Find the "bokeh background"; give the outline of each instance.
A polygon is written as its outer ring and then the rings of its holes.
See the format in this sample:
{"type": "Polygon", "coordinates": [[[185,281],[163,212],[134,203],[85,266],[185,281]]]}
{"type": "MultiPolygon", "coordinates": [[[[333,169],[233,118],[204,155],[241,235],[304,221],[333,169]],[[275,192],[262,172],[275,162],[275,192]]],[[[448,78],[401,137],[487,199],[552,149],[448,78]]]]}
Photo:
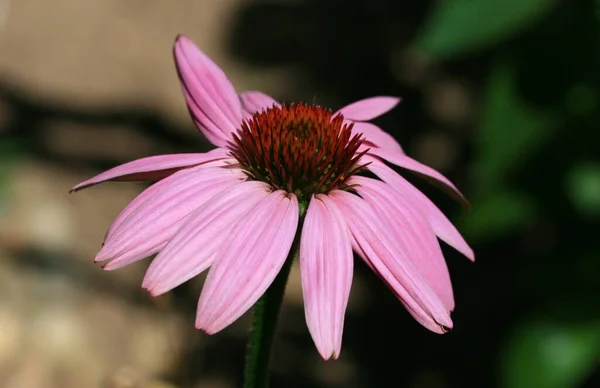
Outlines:
{"type": "Polygon", "coordinates": [[[413,179],[457,224],[478,253],[475,265],[444,245],[456,293],[455,330],[441,337],[421,328],[368,269],[358,263],[347,318],[341,359],[324,363],[315,350],[305,326],[297,268],[291,275],[273,361],[273,387],[380,387],[447,388],[451,387],[556,388],[600,386],[600,263],[599,259],[600,173],[599,147],[600,99],[600,1],[586,0],[270,0],[182,0],[175,2],[155,0],[0,0],[0,341],[0,386],[9,388],[166,387],[240,387],[249,316],[212,338],[192,329],[200,278],[162,297],[152,300],[139,287],[147,261],[116,272],[105,272],[91,262],[112,219],[144,186],[140,184],[108,183],[70,196],[67,191],[76,183],[104,169],[135,158],[157,154],[209,150],[209,145],[197,132],[187,114],[172,61],[171,48],[176,33],[186,33],[227,72],[238,90],[259,89],[285,101],[314,101],[335,109],[355,100],[374,95],[402,95],[403,104],[376,122],[399,139],[410,155],[450,176],[472,201],[472,209],[463,209],[425,182],[413,179]]]}

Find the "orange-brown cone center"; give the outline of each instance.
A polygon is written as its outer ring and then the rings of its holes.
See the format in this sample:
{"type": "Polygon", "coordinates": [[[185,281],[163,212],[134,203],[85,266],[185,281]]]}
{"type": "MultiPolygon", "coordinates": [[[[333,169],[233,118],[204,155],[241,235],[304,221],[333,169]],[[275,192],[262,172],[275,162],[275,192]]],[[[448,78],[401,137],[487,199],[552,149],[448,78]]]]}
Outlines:
{"type": "Polygon", "coordinates": [[[332,112],[319,106],[299,104],[292,104],[279,107],[275,106],[253,115],[249,120],[242,123],[241,131],[234,138],[232,153],[250,178],[268,183],[277,189],[281,189],[295,194],[301,199],[308,200],[311,194],[326,193],[335,189],[344,189],[346,180],[361,168],[357,163],[363,153],[358,154],[357,151],[362,142],[361,135],[352,135],[352,125],[344,124],[343,116],[337,115],[332,118],[332,112]]]}

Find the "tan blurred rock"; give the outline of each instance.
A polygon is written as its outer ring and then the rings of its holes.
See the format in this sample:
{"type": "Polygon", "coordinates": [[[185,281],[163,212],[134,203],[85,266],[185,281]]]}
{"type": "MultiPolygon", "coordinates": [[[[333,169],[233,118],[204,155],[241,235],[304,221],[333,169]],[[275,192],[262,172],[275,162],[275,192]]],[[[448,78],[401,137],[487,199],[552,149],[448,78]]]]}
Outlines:
{"type": "Polygon", "coordinates": [[[82,287],[62,274],[44,274],[31,270],[25,271],[13,265],[3,265],[2,274],[17,280],[8,290],[4,286],[0,289],[4,298],[0,311],[0,356],[3,360],[12,359],[10,373],[4,382],[0,380],[0,386],[9,386],[33,388],[98,386],[107,377],[124,368],[129,368],[145,378],[151,378],[173,370],[180,356],[187,324],[175,311],[159,311],[150,307],[133,306],[126,302],[117,294],[100,293],[82,287]]]}
{"type": "Polygon", "coordinates": [[[15,355],[18,353],[22,340],[22,332],[19,321],[10,307],[4,305],[0,305],[0,365],[6,365],[14,360],[15,355]]]}
{"type": "Polygon", "coordinates": [[[142,186],[134,184],[114,184],[100,187],[70,195],[67,191],[77,183],[89,177],[89,175],[76,175],[44,163],[30,161],[20,163],[13,168],[10,179],[6,184],[5,195],[9,205],[4,215],[0,220],[0,235],[3,241],[13,240],[51,250],[68,250],[72,255],[90,262],[97,252],[107,229],[110,225],[111,221],[134,196],[141,191],[142,186]]]}
{"type": "MultiPolygon", "coordinates": [[[[34,0],[12,1],[5,25],[4,32],[0,33],[0,73],[12,83],[35,92],[38,98],[63,101],[81,107],[136,105],[160,110],[175,118],[189,122],[173,63],[171,52],[174,39],[180,33],[188,35],[228,73],[239,89],[262,87],[268,77],[259,70],[249,74],[247,69],[242,70],[227,56],[222,43],[234,10],[241,0],[184,0],[174,3],[157,0],[101,0],[83,3],[77,0],[56,0],[51,3],[34,0]]],[[[280,90],[285,73],[278,72],[273,80],[268,82],[267,92],[280,90]]]]}

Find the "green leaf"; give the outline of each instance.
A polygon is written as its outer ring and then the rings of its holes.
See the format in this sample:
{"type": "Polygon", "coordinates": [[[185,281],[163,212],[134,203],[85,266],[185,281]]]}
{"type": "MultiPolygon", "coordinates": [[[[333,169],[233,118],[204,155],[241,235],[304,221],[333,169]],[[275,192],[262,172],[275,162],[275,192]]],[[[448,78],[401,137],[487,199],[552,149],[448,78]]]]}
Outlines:
{"type": "Polygon", "coordinates": [[[572,388],[581,383],[597,364],[600,356],[600,319],[591,319],[576,321],[569,321],[549,318],[547,314],[545,319],[533,319],[523,322],[511,336],[510,341],[503,355],[503,379],[501,387],[512,388],[572,388]]]}
{"type": "Polygon", "coordinates": [[[505,180],[507,171],[514,169],[549,138],[555,134],[555,126],[559,121],[556,115],[536,110],[526,104],[518,93],[515,67],[511,61],[497,60],[492,72],[489,77],[478,135],[477,153],[475,165],[477,169],[476,173],[477,189],[481,192],[490,192],[496,190],[505,180]]]}
{"type": "Polygon", "coordinates": [[[600,216],[600,163],[587,162],[573,165],[567,175],[567,194],[574,206],[583,216],[596,217],[600,216]]]}
{"type": "Polygon", "coordinates": [[[440,1],[438,7],[434,10],[421,35],[417,42],[417,47],[426,54],[440,58],[444,58],[484,48],[510,36],[537,20],[556,4],[558,0],[448,0],[440,1]]]}
{"type": "Polygon", "coordinates": [[[494,236],[527,225],[536,215],[536,210],[534,202],[528,197],[515,191],[506,190],[498,191],[487,196],[473,199],[473,208],[461,221],[461,229],[470,241],[480,241],[490,236],[494,236]]]}

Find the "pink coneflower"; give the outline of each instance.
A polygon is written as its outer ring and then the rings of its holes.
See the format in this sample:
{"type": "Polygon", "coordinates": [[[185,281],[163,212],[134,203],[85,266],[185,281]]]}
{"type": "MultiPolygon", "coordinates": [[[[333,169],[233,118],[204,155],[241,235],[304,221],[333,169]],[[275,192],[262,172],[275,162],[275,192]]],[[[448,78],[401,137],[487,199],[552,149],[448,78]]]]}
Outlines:
{"type": "Polygon", "coordinates": [[[449,180],[436,171],[408,157],[393,138],[368,121],[392,109],[400,100],[393,97],[375,97],[355,102],[334,113],[320,106],[300,104],[281,105],[265,94],[253,91],[238,94],[222,70],[185,37],[176,39],[174,54],[186,101],[197,128],[218,148],[206,153],[165,155],[140,159],[116,167],[75,186],[76,191],[108,180],[157,181],[132,201],[113,222],[95,261],[106,261],[103,268],[112,271],[157,253],[144,276],[143,285],[153,296],[165,293],[210,267],[197,307],[196,327],[212,334],[228,326],[248,310],[268,288],[286,261],[296,234],[301,232],[299,259],[307,325],[318,350],[324,359],[337,358],[340,354],[344,317],[353,276],[353,250],[383,279],[416,320],[431,331],[442,334],[452,327],[450,313],[455,306],[449,273],[436,236],[473,260],[473,252],[452,224],[428,198],[385,163],[391,163],[436,181],[461,199],[461,194],[449,180]],[[370,172],[380,179],[362,176],[363,172],[370,172]]]}

